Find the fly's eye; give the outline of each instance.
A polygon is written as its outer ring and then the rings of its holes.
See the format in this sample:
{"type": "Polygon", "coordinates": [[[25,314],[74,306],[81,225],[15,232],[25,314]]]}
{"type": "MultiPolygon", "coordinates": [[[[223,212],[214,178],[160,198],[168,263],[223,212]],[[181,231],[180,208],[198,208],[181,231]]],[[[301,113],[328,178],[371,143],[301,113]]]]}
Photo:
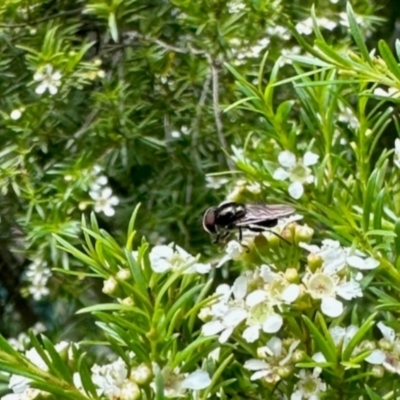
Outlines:
{"type": "Polygon", "coordinates": [[[216,218],[215,212],[215,208],[213,207],[207,210],[204,215],[203,220],[203,226],[204,228],[208,233],[215,234],[217,233],[215,222],[216,218]]]}

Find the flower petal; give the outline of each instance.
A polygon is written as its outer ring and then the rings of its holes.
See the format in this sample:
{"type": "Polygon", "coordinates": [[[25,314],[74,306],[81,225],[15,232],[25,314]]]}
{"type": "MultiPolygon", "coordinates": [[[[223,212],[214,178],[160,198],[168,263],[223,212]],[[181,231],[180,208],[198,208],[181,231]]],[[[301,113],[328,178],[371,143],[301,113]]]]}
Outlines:
{"type": "Polygon", "coordinates": [[[369,356],[365,358],[365,362],[366,361],[371,364],[376,365],[381,365],[384,361],[386,357],[385,353],[382,350],[376,349],[374,350],[373,350],[369,356]]]}
{"type": "Polygon", "coordinates": [[[225,328],[224,324],[221,323],[223,322],[217,321],[211,321],[209,322],[208,322],[202,326],[202,334],[205,336],[212,336],[217,334],[224,330],[225,328]]]}
{"type": "Polygon", "coordinates": [[[342,302],[339,301],[334,298],[330,297],[327,297],[322,299],[321,304],[321,311],[326,315],[330,317],[335,318],[339,316],[343,313],[343,306],[342,302]]]}
{"type": "Polygon", "coordinates": [[[224,343],[229,339],[234,329],[232,328],[227,328],[229,329],[225,329],[221,334],[219,338],[219,343],[223,344],[224,343]]]}
{"type": "Polygon", "coordinates": [[[292,303],[297,300],[300,294],[300,286],[296,284],[289,284],[283,291],[281,295],[282,300],[286,303],[292,303]]]}
{"type": "Polygon", "coordinates": [[[192,373],[183,380],[181,384],[182,388],[193,390],[199,390],[207,388],[210,385],[211,381],[209,374],[205,371],[201,370],[198,370],[192,373]]]}
{"type": "Polygon", "coordinates": [[[251,326],[245,329],[242,335],[242,336],[248,343],[252,343],[259,339],[259,337],[260,331],[258,326],[256,324],[255,326],[251,326]]]}
{"type": "Polygon", "coordinates": [[[253,307],[258,304],[266,300],[268,296],[267,292],[263,290],[259,289],[252,292],[247,296],[246,301],[246,305],[249,307],[253,307]]]}
{"type": "Polygon", "coordinates": [[[35,90],[36,93],[40,95],[44,93],[46,91],[47,87],[48,86],[46,82],[43,82],[37,86],[35,90]]]}
{"type": "Polygon", "coordinates": [[[264,323],[262,328],[265,333],[274,333],[278,332],[281,328],[283,324],[283,320],[281,316],[278,314],[273,314],[267,318],[264,323]]]}
{"type": "Polygon", "coordinates": [[[266,361],[257,359],[249,359],[251,360],[247,360],[244,365],[244,368],[251,371],[256,371],[266,369],[270,367],[270,366],[266,361]]]}
{"type": "Polygon", "coordinates": [[[247,311],[241,308],[234,308],[229,311],[228,312],[223,319],[223,323],[226,327],[230,327],[234,328],[238,325],[244,320],[246,319],[248,314],[247,311]]]}
{"type": "Polygon", "coordinates": [[[304,154],[303,161],[303,165],[307,166],[311,166],[317,163],[319,158],[319,155],[309,151],[308,151],[304,154]]]}
{"type": "Polygon", "coordinates": [[[290,184],[288,190],[291,197],[295,199],[299,199],[303,194],[304,192],[304,188],[301,182],[294,182],[290,184]]]}
{"type": "Polygon", "coordinates": [[[395,339],[395,331],[391,328],[387,326],[382,322],[379,322],[377,325],[383,336],[383,337],[391,343],[393,343],[395,339]]]}
{"type": "Polygon", "coordinates": [[[369,270],[377,268],[380,264],[381,263],[377,260],[371,257],[369,257],[365,259],[361,257],[354,255],[352,256],[347,257],[347,264],[352,267],[355,268],[362,270],[369,270]]]}
{"type": "Polygon", "coordinates": [[[281,181],[288,179],[290,177],[290,173],[283,169],[283,168],[280,167],[276,169],[273,174],[273,179],[281,181]]]}
{"type": "Polygon", "coordinates": [[[278,158],[279,164],[284,167],[289,168],[293,168],[296,164],[296,157],[292,152],[288,151],[283,151],[279,153],[278,158]]]}
{"type": "Polygon", "coordinates": [[[359,283],[355,281],[350,281],[338,285],[336,288],[336,292],[338,295],[346,300],[350,300],[357,297],[361,297],[363,296],[361,288],[359,283]]]}

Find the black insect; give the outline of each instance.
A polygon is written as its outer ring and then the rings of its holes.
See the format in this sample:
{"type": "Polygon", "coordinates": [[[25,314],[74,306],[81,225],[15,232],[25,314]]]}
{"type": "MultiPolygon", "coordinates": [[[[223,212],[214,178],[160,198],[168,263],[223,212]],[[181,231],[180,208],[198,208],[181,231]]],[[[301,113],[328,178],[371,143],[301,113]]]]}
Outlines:
{"type": "MultiPolygon", "coordinates": [[[[229,201],[220,203],[217,207],[211,207],[206,210],[203,217],[203,226],[206,231],[215,236],[213,242],[216,243],[225,238],[234,230],[239,230],[239,240],[241,243],[243,236],[242,230],[247,229],[254,232],[262,232],[277,225],[278,219],[289,216],[295,212],[294,208],[288,205],[272,204],[245,204],[229,201]]],[[[270,232],[280,237],[279,235],[272,231],[270,232]]]]}

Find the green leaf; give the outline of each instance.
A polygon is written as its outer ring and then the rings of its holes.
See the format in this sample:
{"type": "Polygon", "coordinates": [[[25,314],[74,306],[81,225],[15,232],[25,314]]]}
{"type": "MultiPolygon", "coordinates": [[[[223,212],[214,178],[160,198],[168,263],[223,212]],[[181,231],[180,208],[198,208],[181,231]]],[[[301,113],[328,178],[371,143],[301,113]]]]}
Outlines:
{"type": "Polygon", "coordinates": [[[332,348],[330,344],[331,340],[330,336],[328,340],[322,335],[320,331],[309,318],[303,315],[302,317],[310,332],[316,345],[316,348],[322,352],[327,362],[336,362],[336,353],[335,348],[337,347],[332,348]]]}
{"type": "Polygon", "coordinates": [[[373,391],[368,385],[365,385],[365,388],[370,399],[371,400],[386,400],[380,396],[373,391]]]}
{"type": "Polygon", "coordinates": [[[381,55],[387,66],[397,80],[400,80],[400,67],[399,67],[398,63],[394,57],[392,52],[386,42],[382,40],[379,40],[378,45],[379,50],[381,55]]]}
{"type": "MultiPolygon", "coordinates": [[[[73,382],[71,373],[67,366],[53,345],[48,338],[43,335],[41,336],[43,344],[51,359],[52,365],[51,372],[56,376],[60,378],[71,384],[73,382]]],[[[66,354],[68,351],[68,346],[65,350],[66,354]]]]}
{"type": "Polygon", "coordinates": [[[231,354],[220,364],[218,368],[214,373],[211,380],[211,384],[205,390],[203,394],[200,398],[202,400],[206,400],[211,392],[211,391],[218,381],[227,367],[232,361],[235,355],[231,354]]]}
{"type": "MultiPolygon", "coordinates": [[[[96,387],[93,383],[90,371],[89,370],[86,359],[87,359],[87,353],[83,353],[79,355],[79,356],[77,364],[77,369],[81,379],[82,385],[86,393],[90,394],[93,398],[98,399],[96,387]]],[[[74,351],[74,356],[76,355],[74,351]]]]}
{"type": "Polygon", "coordinates": [[[160,369],[158,369],[155,373],[155,390],[156,394],[155,399],[158,400],[163,400],[165,399],[164,392],[164,380],[160,369]]]}
{"type": "Polygon", "coordinates": [[[132,213],[131,217],[129,221],[127,233],[127,241],[126,246],[129,251],[132,251],[132,242],[135,235],[135,233],[134,228],[137,215],[141,204],[139,202],[132,213]]]}
{"type": "Polygon", "coordinates": [[[395,245],[396,263],[396,267],[398,263],[400,258],[400,218],[396,220],[395,225],[395,234],[396,232],[395,245]]]}
{"type": "Polygon", "coordinates": [[[365,43],[365,37],[364,37],[359,29],[354,12],[350,3],[351,2],[347,2],[347,6],[346,7],[347,13],[350,29],[351,34],[353,37],[364,59],[371,65],[371,61],[369,53],[365,43]]]}
{"type": "Polygon", "coordinates": [[[368,180],[366,191],[364,196],[363,215],[363,231],[366,232],[368,231],[369,227],[373,199],[375,198],[375,191],[378,173],[378,170],[374,170],[368,180]]]}
{"type": "Polygon", "coordinates": [[[111,36],[115,43],[116,42],[117,44],[118,40],[118,31],[116,18],[115,13],[111,12],[108,17],[108,28],[109,26],[111,36]]]}
{"type": "Polygon", "coordinates": [[[377,314],[378,313],[374,313],[365,321],[356,333],[351,339],[348,343],[342,354],[342,361],[346,361],[350,360],[351,355],[354,350],[356,346],[360,344],[364,337],[373,326],[374,326],[375,322],[374,320],[377,314]]]}

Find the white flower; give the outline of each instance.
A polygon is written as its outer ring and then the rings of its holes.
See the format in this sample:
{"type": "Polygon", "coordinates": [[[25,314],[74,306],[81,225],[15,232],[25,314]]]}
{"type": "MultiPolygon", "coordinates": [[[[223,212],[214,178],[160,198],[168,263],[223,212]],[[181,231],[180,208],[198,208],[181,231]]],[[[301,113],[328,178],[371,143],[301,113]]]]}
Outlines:
{"type": "Polygon", "coordinates": [[[91,183],[90,187],[90,191],[94,192],[98,192],[102,190],[104,186],[106,186],[108,182],[108,178],[104,175],[100,175],[95,178],[94,182],[91,183]]]}
{"type": "Polygon", "coordinates": [[[351,325],[346,328],[345,328],[338,326],[333,327],[329,329],[329,331],[334,342],[337,347],[341,346],[344,351],[350,341],[358,331],[359,329],[360,328],[354,325],[351,325]]]}
{"type": "Polygon", "coordinates": [[[51,270],[47,266],[47,262],[43,261],[41,258],[37,258],[29,265],[25,274],[29,281],[28,291],[32,296],[34,300],[38,301],[45,297],[49,295],[50,291],[48,287],[46,286],[50,277],[52,276],[51,270]]]}
{"type": "Polygon", "coordinates": [[[172,270],[181,270],[183,273],[188,274],[194,273],[205,274],[211,270],[211,265],[197,262],[196,258],[189,254],[182,248],[180,246],[171,244],[172,245],[157,245],[153,247],[149,254],[152,270],[157,273],[163,273],[172,270]]]}
{"type": "Polygon", "coordinates": [[[352,109],[351,108],[340,105],[341,112],[338,115],[338,120],[348,125],[351,129],[355,130],[359,128],[359,122],[352,109]]]}
{"type": "Polygon", "coordinates": [[[185,378],[182,382],[182,388],[186,389],[195,390],[201,390],[206,388],[211,384],[211,380],[209,374],[205,371],[201,370],[197,370],[189,375],[185,377],[185,378]]]}
{"type": "Polygon", "coordinates": [[[377,260],[371,257],[362,258],[361,256],[357,255],[347,256],[347,264],[352,267],[361,270],[369,270],[377,268],[380,264],[381,263],[377,260]]]}
{"type": "Polygon", "coordinates": [[[240,12],[246,9],[246,4],[242,2],[239,0],[230,0],[226,5],[230,14],[235,14],[240,12]]]}
{"type": "Polygon", "coordinates": [[[245,368],[251,371],[255,371],[250,378],[252,380],[262,379],[269,383],[277,383],[281,378],[278,373],[279,368],[291,364],[291,359],[294,351],[301,341],[297,340],[293,341],[288,349],[285,348],[281,339],[273,336],[267,343],[267,345],[258,349],[258,354],[262,355],[265,360],[255,359],[251,359],[245,362],[244,367],[245,368]]]}
{"type": "MultiPolygon", "coordinates": [[[[27,400],[34,399],[40,394],[39,390],[28,387],[32,381],[32,380],[23,376],[17,375],[11,375],[8,386],[14,393],[4,397],[1,399],[7,398],[10,400],[27,400]]],[[[33,348],[25,352],[25,357],[33,364],[40,369],[44,371],[48,371],[47,365],[41,357],[35,348],[33,348]]]]}
{"type": "Polygon", "coordinates": [[[362,297],[362,292],[359,283],[353,280],[347,282],[343,277],[342,281],[337,274],[322,269],[312,273],[311,271],[307,271],[303,279],[303,281],[307,291],[313,299],[321,300],[321,310],[323,314],[333,318],[340,316],[343,312],[343,303],[335,298],[338,296],[346,300],[350,300],[357,297],[362,297]]]}
{"type": "Polygon", "coordinates": [[[247,328],[243,332],[242,336],[248,343],[252,343],[259,339],[261,329],[264,333],[275,333],[279,331],[283,324],[283,319],[280,315],[275,313],[272,306],[267,301],[267,292],[260,290],[256,290],[248,295],[246,299],[246,304],[249,309],[246,321],[247,328]]]}
{"type": "Polygon", "coordinates": [[[21,118],[22,114],[22,113],[20,109],[14,109],[10,114],[10,118],[13,120],[17,120],[21,118]]]}
{"type": "MultiPolygon", "coordinates": [[[[140,391],[136,383],[130,380],[129,380],[127,367],[124,361],[119,357],[115,362],[101,366],[95,364],[91,369],[93,382],[97,387],[97,392],[98,396],[104,396],[110,399],[118,398],[119,399],[133,399],[138,398],[140,391]]],[[[77,379],[75,383],[79,385],[79,379],[77,379]]]]}
{"type": "Polygon", "coordinates": [[[377,349],[372,352],[365,360],[370,363],[376,365],[381,365],[390,372],[400,374],[400,338],[398,337],[393,329],[387,326],[383,322],[379,322],[377,326],[380,330],[384,338],[380,341],[380,345],[382,345],[382,349],[377,349]]]}
{"type": "Polygon", "coordinates": [[[300,370],[299,374],[299,378],[300,378],[295,387],[296,389],[291,396],[290,400],[300,400],[304,399],[315,400],[319,400],[319,396],[320,392],[325,392],[327,387],[326,383],[322,382],[322,381],[319,377],[321,371],[319,368],[315,368],[312,373],[308,371],[304,370],[300,370]]]}
{"type": "Polygon", "coordinates": [[[61,85],[61,80],[62,74],[58,71],[53,71],[53,67],[51,64],[47,64],[35,73],[33,77],[34,81],[40,82],[35,91],[38,95],[43,94],[47,89],[51,95],[55,95],[58,91],[58,87],[61,85]]]}
{"type": "Polygon", "coordinates": [[[396,138],[395,141],[394,158],[394,164],[395,164],[397,168],[400,168],[400,139],[396,138]]]}
{"type": "Polygon", "coordinates": [[[244,299],[247,292],[247,280],[245,276],[241,275],[235,281],[231,289],[228,285],[220,285],[216,293],[220,295],[220,300],[209,308],[208,313],[213,319],[202,326],[202,332],[204,336],[211,336],[219,334],[219,342],[224,343],[228,340],[236,327],[246,319],[248,314],[246,310],[244,299]]]}
{"type": "Polygon", "coordinates": [[[245,253],[246,249],[245,247],[241,245],[238,241],[234,240],[230,240],[232,241],[229,241],[225,248],[226,253],[221,259],[216,266],[216,269],[220,267],[225,263],[230,260],[236,260],[240,259],[243,254],[245,253]]]}
{"type": "Polygon", "coordinates": [[[94,209],[96,213],[103,212],[106,216],[110,217],[114,215],[115,211],[114,206],[118,205],[119,201],[118,197],[112,195],[112,188],[107,187],[99,191],[90,191],[89,194],[91,198],[95,201],[94,209]]]}
{"type": "Polygon", "coordinates": [[[383,88],[379,87],[378,87],[374,89],[373,93],[375,96],[384,97],[399,97],[400,92],[399,91],[398,89],[393,87],[389,87],[388,90],[384,90],[383,88]]]}
{"type": "Polygon", "coordinates": [[[273,173],[273,178],[277,180],[284,180],[288,179],[292,182],[289,186],[288,192],[293,198],[298,199],[304,194],[304,184],[309,184],[314,182],[314,177],[310,168],[307,168],[317,163],[319,157],[317,154],[310,152],[305,152],[303,159],[296,160],[296,156],[290,151],[282,151],[278,156],[278,161],[281,166],[273,173]]]}
{"type": "Polygon", "coordinates": [[[215,176],[206,176],[206,187],[212,189],[219,189],[225,185],[229,182],[228,178],[215,176]]]}
{"type": "Polygon", "coordinates": [[[300,285],[290,283],[286,278],[283,272],[274,272],[269,265],[261,265],[261,275],[263,279],[266,284],[264,288],[266,290],[270,304],[279,306],[283,304],[290,304],[297,300],[300,294],[300,285]]]}
{"type": "Polygon", "coordinates": [[[267,27],[266,32],[269,36],[279,36],[279,38],[286,41],[291,39],[291,34],[289,30],[285,27],[280,25],[275,25],[277,26],[271,26],[267,27]]]}
{"type": "Polygon", "coordinates": [[[341,247],[340,242],[329,239],[322,240],[322,246],[312,245],[304,243],[299,243],[299,246],[307,250],[311,253],[322,258],[324,270],[329,273],[333,273],[341,271],[346,265],[359,270],[369,270],[377,268],[380,264],[380,262],[372,257],[368,257],[363,253],[357,250],[354,250],[350,248],[345,248],[341,247]]]}
{"type": "Polygon", "coordinates": [[[311,253],[321,258],[323,262],[322,266],[325,272],[332,274],[341,271],[346,265],[347,253],[341,246],[339,241],[328,239],[322,240],[322,244],[321,248],[316,245],[311,245],[304,243],[299,243],[299,247],[303,248],[307,250],[311,253]]]}
{"type": "Polygon", "coordinates": [[[330,31],[334,30],[337,26],[339,24],[334,21],[330,20],[325,17],[321,17],[323,18],[317,18],[317,21],[318,25],[330,31]]]}
{"type": "Polygon", "coordinates": [[[279,65],[282,66],[286,65],[287,64],[292,64],[291,56],[295,56],[301,54],[302,49],[301,48],[300,46],[292,46],[294,47],[288,49],[284,48],[281,51],[281,56],[279,60],[279,65]]]}
{"type": "MultiPolygon", "coordinates": [[[[153,364],[153,369],[155,376],[161,372],[164,384],[164,397],[168,398],[185,397],[186,390],[193,390],[193,391],[205,389],[212,383],[208,373],[202,370],[197,370],[190,374],[181,374],[179,368],[172,369],[166,365],[161,371],[157,364],[153,364]]],[[[153,390],[156,391],[156,386],[153,381],[150,385],[153,390]]]]}
{"type": "Polygon", "coordinates": [[[295,25],[295,29],[299,32],[298,33],[306,35],[310,35],[313,31],[312,19],[310,18],[308,18],[304,20],[299,22],[295,25]]]}

